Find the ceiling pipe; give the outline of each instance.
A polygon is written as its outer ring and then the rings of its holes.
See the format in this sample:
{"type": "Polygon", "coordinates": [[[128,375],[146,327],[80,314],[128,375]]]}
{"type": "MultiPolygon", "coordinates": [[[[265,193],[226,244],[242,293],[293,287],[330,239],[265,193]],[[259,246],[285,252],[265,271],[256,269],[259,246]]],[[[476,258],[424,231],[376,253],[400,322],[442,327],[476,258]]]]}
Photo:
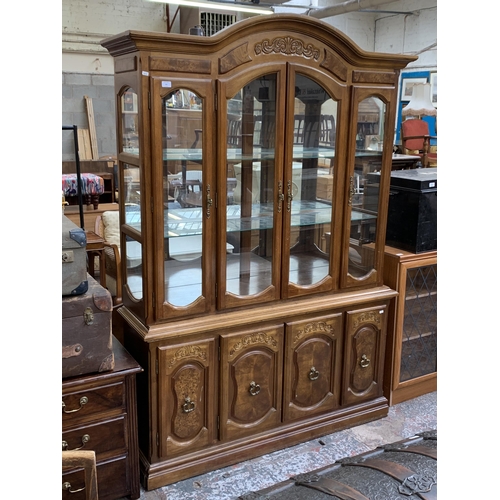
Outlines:
{"type": "Polygon", "coordinates": [[[335,16],[349,12],[358,11],[367,8],[374,7],[385,4],[391,3],[391,1],[385,0],[349,0],[336,5],[318,9],[311,9],[306,12],[306,15],[320,19],[335,16]]]}

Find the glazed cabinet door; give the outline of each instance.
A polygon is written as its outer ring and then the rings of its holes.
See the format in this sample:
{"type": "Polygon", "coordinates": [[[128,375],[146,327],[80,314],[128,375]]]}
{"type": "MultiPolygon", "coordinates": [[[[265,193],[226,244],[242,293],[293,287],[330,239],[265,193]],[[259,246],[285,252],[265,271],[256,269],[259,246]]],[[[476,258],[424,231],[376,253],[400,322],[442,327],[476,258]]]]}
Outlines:
{"type": "Polygon", "coordinates": [[[346,162],[346,150],[348,123],[348,96],[347,87],[333,79],[330,74],[298,64],[289,64],[288,69],[288,80],[286,127],[283,218],[284,228],[282,270],[282,296],[286,298],[334,290],[338,287],[341,240],[335,236],[341,234],[342,214],[342,180],[346,162]]]}
{"type": "Polygon", "coordinates": [[[285,332],[284,397],[284,422],[313,416],[320,413],[334,410],[339,407],[341,386],[343,341],[342,313],[338,313],[306,320],[287,323],[285,332]]]}
{"type": "Polygon", "coordinates": [[[264,328],[257,328],[243,332],[221,335],[221,365],[220,436],[222,440],[230,440],[254,434],[278,426],[281,420],[282,382],[283,336],[283,324],[264,328]]]}
{"type": "Polygon", "coordinates": [[[386,304],[369,308],[346,312],[346,335],[342,401],[342,405],[347,405],[359,403],[382,395],[383,389],[383,375],[386,332],[386,304]]]}
{"type": "Polygon", "coordinates": [[[395,105],[392,101],[393,89],[385,88],[354,87],[352,91],[351,116],[347,175],[345,181],[345,201],[343,255],[343,272],[341,276],[341,286],[345,288],[370,285],[381,285],[383,281],[382,271],[384,252],[388,198],[388,190],[392,163],[395,105]]]}
{"type": "Polygon", "coordinates": [[[215,119],[213,81],[197,79],[175,79],[164,77],[152,77],[153,95],[151,109],[153,125],[152,136],[153,159],[152,172],[153,214],[154,254],[157,287],[156,302],[159,319],[206,312],[215,308],[215,221],[214,206],[215,188],[213,123],[215,119]]]}
{"type": "Polygon", "coordinates": [[[158,364],[157,386],[158,394],[158,421],[159,453],[161,457],[168,457],[184,452],[189,452],[212,444],[216,439],[216,372],[215,365],[216,340],[210,337],[205,340],[181,343],[157,348],[158,364]]]}
{"type": "Polygon", "coordinates": [[[218,305],[220,309],[266,302],[279,299],[280,291],[280,265],[283,147],[275,147],[284,143],[283,130],[285,95],[284,78],[285,66],[282,62],[268,67],[258,67],[228,79],[221,79],[218,83],[218,118],[220,123],[218,141],[219,171],[218,210],[220,263],[218,285],[218,305]]]}

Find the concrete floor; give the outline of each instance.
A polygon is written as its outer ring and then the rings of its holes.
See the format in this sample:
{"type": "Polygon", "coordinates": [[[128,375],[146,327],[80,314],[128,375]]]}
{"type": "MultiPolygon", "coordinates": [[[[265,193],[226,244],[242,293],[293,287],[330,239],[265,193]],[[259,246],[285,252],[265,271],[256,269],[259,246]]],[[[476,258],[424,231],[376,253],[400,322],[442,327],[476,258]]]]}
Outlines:
{"type": "Polygon", "coordinates": [[[380,445],[391,443],[410,437],[419,432],[437,429],[437,393],[433,392],[391,407],[388,416],[379,420],[324,436],[320,438],[278,451],[225,468],[217,470],[148,492],[141,489],[140,500],[236,500],[240,495],[253,491],[257,491],[288,479],[297,474],[311,471],[330,464],[339,459],[360,454],[373,449],[380,445]]]}

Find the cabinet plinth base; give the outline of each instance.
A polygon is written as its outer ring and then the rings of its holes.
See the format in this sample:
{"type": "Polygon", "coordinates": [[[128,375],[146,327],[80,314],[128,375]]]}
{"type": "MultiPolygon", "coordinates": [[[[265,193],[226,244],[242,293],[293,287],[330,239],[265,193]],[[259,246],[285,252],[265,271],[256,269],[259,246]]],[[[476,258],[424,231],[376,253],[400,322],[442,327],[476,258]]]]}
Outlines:
{"type": "Polygon", "coordinates": [[[247,460],[335,432],[382,418],[388,415],[389,406],[386,397],[381,397],[366,403],[327,414],[315,419],[309,419],[291,424],[267,433],[263,433],[254,437],[211,446],[204,450],[199,450],[192,453],[151,464],[141,451],[140,457],[141,471],[141,483],[146,490],[152,490],[201,474],[247,460]]]}

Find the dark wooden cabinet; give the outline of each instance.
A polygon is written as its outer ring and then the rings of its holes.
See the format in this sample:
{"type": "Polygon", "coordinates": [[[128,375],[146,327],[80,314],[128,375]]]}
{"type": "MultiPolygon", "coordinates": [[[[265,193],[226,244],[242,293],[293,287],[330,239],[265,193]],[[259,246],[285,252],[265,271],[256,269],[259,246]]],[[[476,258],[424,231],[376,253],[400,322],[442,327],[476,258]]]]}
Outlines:
{"type": "Polygon", "coordinates": [[[336,29],[308,16],[277,14],[240,21],[212,37],[130,31],[102,41],[114,58],[117,124],[123,290],[124,343],[146,370],[138,377],[139,427],[143,484],[150,489],[388,414],[388,402],[382,393],[386,327],[385,312],[396,292],[383,283],[384,248],[399,71],[416,57],[364,52],[336,29]],[[379,181],[367,188],[370,172],[358,166],[375,153],[365,147],[367,133],[378,136],[379,181]],[[120,112],[131,97],[138,107],[120,112]]]}
{"type": "MultiPolygon", "coordinates": [[[[136,388],[135,377],[142,369],[120,344],[117,340],[113,338],[113,348],[115,359],[115,368],[111,371],[64,379],[62,385],[62,450],[95,450],[96,458],[99,500],[112,500],[128,496],[133,499],[140,497],[139,467],[139,454],[137,430],[136,388]]],[[[74,491],[84,487],[83,469],[78,470],[64,470],[63,475],[63,482],[70,482],[74,491]]],[[[76,499],[80,493],[85,499],[85,492],[75,493],[63,489],[62,499],[76,499]]]]}

